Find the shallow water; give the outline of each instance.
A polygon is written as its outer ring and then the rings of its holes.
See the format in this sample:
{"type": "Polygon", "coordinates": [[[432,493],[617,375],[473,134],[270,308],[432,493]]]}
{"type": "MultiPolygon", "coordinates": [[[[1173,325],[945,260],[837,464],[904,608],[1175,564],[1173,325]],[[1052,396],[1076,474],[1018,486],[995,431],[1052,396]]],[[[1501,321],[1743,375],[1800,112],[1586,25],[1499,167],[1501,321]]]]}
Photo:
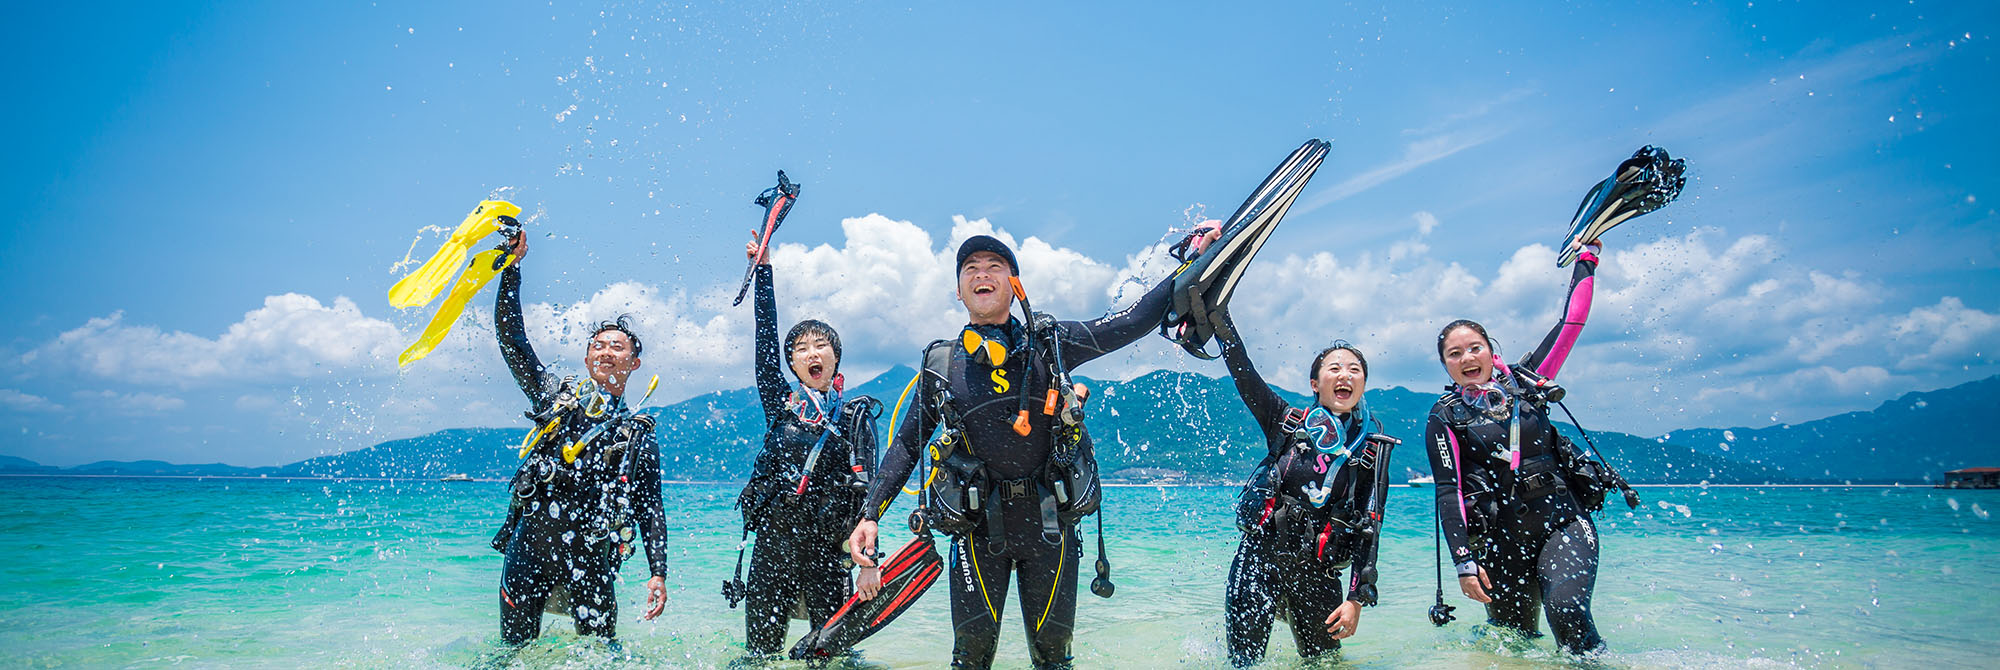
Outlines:
{"type": "MultiPolygon", "coordinates": [[[[628,560],[620,592],[623,656],[574,635],[566,618],[548,617],[545,638],[512,659],[500,658],[497,616],[498,555],[486,545],[506,501],[502,484],[0,477],[0,633],[0,665],[39,667],[664,667],[721,667],[741,652],[743,613],[726,607],[717,590],[735,563],[734,486],[670,485],[664,493],[673,524],[669,610],[658,621],[642,622],[644,560],[628,560]]],[[[1991,595],[2000,574],[2000,526],[1989,518],[2000,492],[1917,489],[1647,488],[1645,507],[1599,515],[1605,557],[1595,600],[1597,623],[1612,647],[1610,667],[1992,667],[1987,637],[2000,628],[2000,608],[1991,595]]],[[[1237,540],[1229,510],[1235,491],[1223,488],[1120,488],[1109,491],[1107,530],[1118,593],[1111,601],[1082,594],[1075,652],[1081,667],[1225,667],[1221,621],[1222,583],[1237,540]]],[[[1427,489],[1396,489],[1391,496],[1379,607],[1365,610],[1360,633],[1343,649],[1343,667],[1568,668],[1547,640],[1521,641],[1480,633],[1476,604],[1448,592],[1462,620],[1439,630],[1425,620],[1434,587],[1427,489]]],[[[950,646],[945,594],[938,588],[882,635],[864,645],[869,659],[901,668],[944,666],[950,646]]],[[[997,667],[1027,667],[1019,618],[1009,611],[997,667]]],[[[1298,666],[1283,625],[1273,635],[1271,667],[1298,666]]],[[[890,550],[908,539],[898,531],[883,541],[890,550]]]]}

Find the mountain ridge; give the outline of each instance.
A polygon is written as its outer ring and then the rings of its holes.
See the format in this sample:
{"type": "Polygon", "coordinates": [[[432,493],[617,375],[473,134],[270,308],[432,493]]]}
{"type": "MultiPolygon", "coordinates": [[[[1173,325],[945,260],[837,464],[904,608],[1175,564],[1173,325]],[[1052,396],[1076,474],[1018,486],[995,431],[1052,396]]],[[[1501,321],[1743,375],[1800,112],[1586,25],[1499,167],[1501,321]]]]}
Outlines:
{"type": "MultiPolygon", "coordinates": [[[[1951,468],[2000,464],[2000,451],[1977,431],[1981,418],[2000,414],[2000,375],[1944,389],[1907,393],[1872,410],[1851,412],[1806,422],[1758,428],[1699,428],[1652,438],[1610,431],[1590,432],[1608,460],[1634,483],[1704,484],[1933,482],[1951,468]],[[1897,450],[1913,443],[1930,446],[1910,457],[1897,450]]],[[[1179,371],[1157,370],[1123,382],[1077,378],[1095,389],[1088,421],[1107,482],[1227,484],[1240,482],[1266,451],[1263,435],[1251,420],[1230,379],[1179,371]]],[[[283,465],[251,468],[220,464],[179,465],[157,461],[104,461],[61,469],[10,456],[0,456],[0,474],[170,476],[230,476],[431,479],[459,473],[481,478],[508,478],[518,462],[517,448],[526,428],[449,428],[283,465]]],[[[743,481],[762,442],[764,420],[754,388],[709,392],[677,403],[644,409],[658,420],[663,479],[674,481],[743,481]]],[[[1391,456],[1392,476],[1397,482],[1429,472],[1421,441],[1423,422],[1437,395],[1398,387],[1370,389],[1366,401],[1385,432],[1405,441],[1391,456]]],[[[899,365],[848,391],[876,396],[886,406],[877,426],[886,440],[891,410],[915,370],[899,365]]],[[[1277,389],[1286,402],[1303,406],[1307,396],[1277,389]]],[[[1583,446],[1573,426],[1559,423],[1559,428],[1583,446]]]]}

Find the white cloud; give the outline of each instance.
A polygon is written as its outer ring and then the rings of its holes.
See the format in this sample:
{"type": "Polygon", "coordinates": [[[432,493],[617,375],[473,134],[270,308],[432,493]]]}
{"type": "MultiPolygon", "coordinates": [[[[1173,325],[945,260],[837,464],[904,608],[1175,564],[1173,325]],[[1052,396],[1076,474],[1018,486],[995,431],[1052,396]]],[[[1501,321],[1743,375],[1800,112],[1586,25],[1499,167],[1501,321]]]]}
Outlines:
{"type": "Polygon", "coordinates": [[[1417,223],[1419,236],[1427,236],[1433,232],[1440,224],[1440,220],[1433,214],[1427,211],[1419,211],[1412,215],[1413,220],[1417,223]]]}
{"type": "MultiPolygon", "coordinates": [[[[973,235],[990,234],[1013,247],[1022,266],[1023,284],[1035,309],[1068,318],[1103,314],[1115,299],[1132,300],[1137,295],[1121,296],[1119,292],[1138,272],[1164,274],[1167,264],[1145,260],[1165,253],[1134,255],[1120,267],[1034,237],[1020,239],[982,219],[954,217],[950,235],[941,242],[913,223],[873,214],[843,221],[844,247],[777,244],[772,256],[779,300],[781,332],[799,319],[816,318],[829,322],[840,332],[848,359],[864,365],[914,364],[921,347],[932,340],[952,336],[964,322],[964,308],[956,299],[956,277],[952,265],[958,245],[973,235]]],[[[747,329],[737,341],[748,350],[747,329]]]]}
{"type": "MultiPolygon", "coordinates": [[[[1869,406],[1890,394],[1964,381],[1949,375],[1988,369],[1982,346],[2000,334],[2000,317],[1951,298],[1908,309],[1884,309],[1893,293],[1859,275],[1787,265],[1777,240],[1756,234],[1726,241],[1716,229],[1701,229],[1609,251],[1600,271],[1592,321],[1563,376],[1580,408],[1615,417],[1622,431],[1761,422],[1777,414],[1791,421],[1869,406]]],[[[399,373],[393,360],[408,336],[341,297],[328,306],[306,295],[277,295],[214,338],[126,323],[122,314],[94,319],[17,358],[17,379],[90,387],[64,390],[79,406],[109,406],[124,414],[186,414],[196,423],[214,423],[204,412],[256,413],[259,422],[234,422],[254,456],[224,458],[233,462],[279,462],[446,427],[515,425],[521,399],[492,343],[491,312],[476,307],[428,360],[399,373]],[[272,453],[261,439],[283,433],[285,449],[310,453],[272,453]],[[162,391],[195,387],[220,391],[195,395],[162,391]]],[[[1251,269],[1232,309],[1267,379],[1296,390],[1311,354],[1336,337],[1356,342],[1370,356],[1373,385],[1431,389],[1444,383],[1433,351],[1436,329],[1454,317],[1484,322],[1511,359],[1535,345],[1557,318],[1569,271],[1554,267],[1555,249],[1536,244],[1450,263],[1418,250],[1441,224],[1434,214],[1412,214],[1409,237],[1376,251],[1266,252],[1251,269]]],[[[774,248],[781,331],[802,318],[824,319],[841,331],[850,379],[861,381],[894,364],[913,364],[923,343],[953,334],[964,321],[950,264],[958,243],[973,234],[993,234],[1016,247],[1035,306],[1064,318],[1091,318],[1131,301],[1174,267],[1158,243],[1120,259],[1100,259],[1032,237],[1016,239],[987,220],[956,218],[943,240],[912,223],[873,214],[844,220],[841,245],[781,244],[774,248]]],[[[594,323],[629,314],[646,344],[644,373],[663,376],[657,403],[749,384],[752,309],[728,306],[736,285],[732,277],[709,285],[674,287],[619,281],[573,303],[531,303],[524,308],[531,341],[552,370],[572,373],[594,323]]],[[[1090,376],[1119,379],[1163,367],[1222,374],[1219,366],[1191,359],[1151,338],[1083,371],[1090,376]]],[[[20,391],[0,389],[0,407],[16,412],[62,411],[64,406],[20,391]]]]}
{"type": "Polygon", "coordinates": [[[1888,319],[1886,335],[1895,345],[1892,351],[1903,356],[1897,360],[1898,367],[1915,368],[1949,368],[1961,365],[1968,359],[1985,360],[1986,349],[2000,340],[2000,315],[1966,307],[1959,298],[1947,296],[1934,306],[1917,308],[1902,316],[1888,319]]]}
{"type": "Polygon", "coordinates": [[[12,389],[0,389],[0,405],[14,411],[31,412],[59,412],[66,409],[61,405],[42,397],[12,389]]]}
{"type": "Polygon", "coordinates": [[[1294,216],[1307,213],[1367,190],[1408,173],[1418,168],[1504,136],[1505,130],[1485,129],[1472,132],[1447,133],[1420,139],[1406,145],[1402,156],[1390,162],[1360,173],[1309,197],[1303,197],[1295,206],[1294,216]]]}
{"type": "Polygon", "coordinates": [[[75,366],[98,377],[134,383],[188,388],[207,384],[306,378],[317,376],[365,374],[385,360],[392,361],[402,345],[396,328],[388,322],[363,316],[354,301],[338,296],[330,307],[309,296],[291,293],[267,297],[262,307],[247,313],[213,340],[185,332],[167,332],[153,326],[126,324],[122,311],[92,320],[23,355],[20,362],[28,366],[75,366]]]}
{"type": "MultiPolygon", "coordinates": [[[[1870,407],[1888,395],[1965,381],[1943,374],[1987,366],[1981,347],[2000,334],[2000,316],[1968,307],[1955,297],[1902,312],[1883,309],[1891,291],[1851,273],[1830,272],[1784,264],[1782,248],[1771,238],[1754,234],[1718,245],[1719,231],[1704,229],[1609,251],[1599,273],[1590,322],[1562,377],[1578,399],[1612,416],[1632,417],[1623,430],[1766,421],[1775,407],[1792,419],[1870,407]]],[[[1535,345],[1557,320],[1569,271],[1554,267],[1555,250],[1538,244],[1515,249],[1488,273],[1399,251],[1423,238],[1419,236],[1391,244],[1387,254],[1322,252],[1261,259],[1249,272],[1233,310],[1267,379],[1295,388],[1311,355],[1332,338],[1353,340],[1370,355],[1372,384],[1428,389],[1445,383],[1433,351],[1437,327],[1457,317],[1484,323],[1511,360],[1535,345]]]]}

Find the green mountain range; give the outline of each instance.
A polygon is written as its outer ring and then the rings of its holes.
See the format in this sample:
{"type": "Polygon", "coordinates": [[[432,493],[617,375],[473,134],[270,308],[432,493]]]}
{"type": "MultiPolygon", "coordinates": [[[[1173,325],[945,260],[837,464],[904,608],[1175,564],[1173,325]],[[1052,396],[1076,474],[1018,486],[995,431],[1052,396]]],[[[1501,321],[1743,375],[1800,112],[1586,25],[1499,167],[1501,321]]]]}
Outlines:
{"type": "MultiPolygon", "coordinates": [[[[1952,468],[2000,464],[2000,448],[1975,431],[1975,423],[2000,412],[2000,375],[1945,390],[1908,394],[1873,410],[1760,429],[1696,429],[1652,439],[1603,429],[1590,433],[1608,460],[1634,483],[1702,484],[1931,482],[1952,468]]],[[[1267,449],[1230,379],[1158,370],[1128,381],[1081,380],[1093,387],[1089,424],[1107,482],[1239,483],[1267,449]]],[[[509,478],[518,461],[516,449],[527,427],[455,428],[275,467],[245,468],[221,464],[177,465],[156,461],[104,462],[59,469],[12,457],[0,457],[0,474],[148,475],[396,478],[434,479],[455,473],[490,479],[509,478]]],[[[663,478],[669,481],[740,481],[746,478],[765,431],[755,391],[747,388],[706,394],[646,411],[658,419],[663,478]]],[[[1387,433],[1405,441],[1390,458],[1398,482],[1429,472],[1422,446],[1422,423],[1437,395],[1392,387],[1368,391],[1367,402],[1387,433]]],[[[915,371],[900,366],[848,391],[872,395],[891,407],[915,371]]],[[[1279,391],[1288,402],[1303,406],[1306,396],[1279,391]]],[[[879,432],[887,436],[889,411],[885,410],[879,432]]],[[[1572,425],[1561,428],[1581,445],[1572,425]]]]}

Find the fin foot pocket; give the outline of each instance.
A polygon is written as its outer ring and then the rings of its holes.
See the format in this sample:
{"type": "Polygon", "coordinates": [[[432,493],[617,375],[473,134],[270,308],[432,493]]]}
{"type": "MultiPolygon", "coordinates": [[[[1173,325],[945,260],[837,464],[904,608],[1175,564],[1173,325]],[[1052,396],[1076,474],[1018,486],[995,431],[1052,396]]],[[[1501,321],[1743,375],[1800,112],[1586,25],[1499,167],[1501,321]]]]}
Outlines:
{"type": "Polygon", "coordinates": [[[1203,349],[1215,332],[1209,316],[1223,310],[1252,258],[1268,240],[1328,153],[1331,144],[1315,138],[1300,146],[1271,172],[1222,225],[1219,235],[1201,249],[1191,240],[1175,247],[1184,264],[1173,276],[1172,303],[1162,323],[1161,334],[1201,359],[1215,358],[1203,349]],[[1182,257],[1192,251],[1193,258],[1182,257]]]}
{"type": "Polygon", "coordinates": [[[1585,245],[1626,221],[1659,209],[1676,199],[1685,184],[1686,160],[1673,158],[1663,149],[1649,145],[1640,149],[1631,157],[1620,163],[1611,176],[1594,186],[1586,195],[1574,216],[1558,259],[1558,267],[1567,267],[1579,257],[1585,245]]]}
{"type": "Polygon", "coordinates": [[[488,235],[505,227],[512,227],[517,230],[519,225],[515,218],[522,212],[521,208],[508,201],[488,200],[480,203],[466,217],[434,254],[417,269],[404,277],[391,287],[388,294],[391,305],[398,308],[405,308],[427,304],[437,297],[451,279],[472,248],[488,235]]]}

